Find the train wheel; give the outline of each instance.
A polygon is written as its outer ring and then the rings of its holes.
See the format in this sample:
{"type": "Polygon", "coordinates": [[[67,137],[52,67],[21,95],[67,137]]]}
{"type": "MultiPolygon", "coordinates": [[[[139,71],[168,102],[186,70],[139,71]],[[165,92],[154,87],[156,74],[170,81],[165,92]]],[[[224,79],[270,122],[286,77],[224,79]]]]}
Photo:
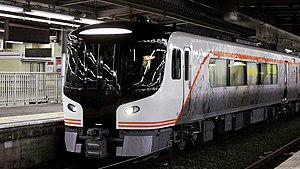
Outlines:
{"type": "Polygon", "coordinates": [[[159,154],[161,153],[159,152],[157,152],[153,154],[152,157],[153,158],[155,159],[158,158],[159,154]]]}
{"type": "Polygon", "coordinates": [[[277,120],[278,118],[278,113],[276,112],[274,116],[274,120],[277,120]]]}
{"type": "Polygon", "coordinates": [[[186,140],[180,140],[180,142],[178,142],[178,147],[180,150],[184,150],[184,149],[186,146],[186,140]]]}
{"type": "Polygon", "coordinates": [[[191,140],[192,144],[194,145],[199,142],[200,142],[199,139],[200,141],[199,134],[200,133],[196,133],[192,135],[191,140]]]}

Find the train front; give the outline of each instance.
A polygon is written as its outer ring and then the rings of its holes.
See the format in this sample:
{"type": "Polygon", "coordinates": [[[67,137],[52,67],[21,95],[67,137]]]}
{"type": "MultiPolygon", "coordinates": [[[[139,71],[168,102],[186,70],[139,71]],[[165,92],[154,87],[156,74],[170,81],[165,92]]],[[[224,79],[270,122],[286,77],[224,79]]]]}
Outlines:
{"type": "MultiPolygon", "coordinates": [[[[163,78],[166,54],[166,43],[170,30],[155,25],[126,22],[119,23],[106,23],[79,28],[71,33],[68,38],[68,50],[64,88],[63,105],[65,115],[64,120],[65,126],[65,142],[67,151],[78,153],[82,153],[89,157],[101,158],[109,156],[122,155],[121,149],[124,144],[124,130],[121,131],[116,129],[116,116],[117,108],[121,105],[148,97],[152,95],[160,88],[163,78]]],[[[134,113],[138,111],[139,107],[130,107],[125,113],[134,113]]],[[[138,152],[129,154],[130,155],[138,155],[142,153],[138,152]]]]}

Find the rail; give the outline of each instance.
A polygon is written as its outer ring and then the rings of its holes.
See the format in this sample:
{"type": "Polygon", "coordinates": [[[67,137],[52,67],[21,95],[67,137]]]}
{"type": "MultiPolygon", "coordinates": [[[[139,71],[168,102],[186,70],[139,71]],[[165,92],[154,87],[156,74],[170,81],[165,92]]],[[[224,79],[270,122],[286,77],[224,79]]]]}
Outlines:
{"type": "Polygon", "coordinates": [[[35,103],[50,102],[56,102],[56,103],[61,101],[61,79],[60,75],[56,73],[34,72],[0,72],[0,106],[6,106],[23,105],[35,103]]]}
{"type": "Polygon", "coordinates": [[[167,159],[168,161],[168,168],[171,169],[172,167],[172,144],[169,144],[167,147],[163,148],[160,149],[148,154],[140,156],[130,158],[126,160],[122,161],[112,164],[100,167],[98,167],[98,169],[102,169],[121,168],[126,169],[137,168],[142,168],[146,166],[149,166],[149,164],[153,164],[155,162],[161,161],[167,159]],[[157,159],[157,157],[152,160],[148,159],[151,158],[152,158],[157,155],[158,156],[160,152],[164,151],[168,149],[168,153],[163,155],[162,157],[158,157],[161,159],[157,159]]]}
{"type": "Polygon", "coordinates": [[[246,169],[257,169],[264,166],[264,165],[277,157],[290,149],[294,146],[300,143],[300,137],[296,139],[284,146],[275,151],[264,158],[260,160],[245,168],[246,169]]]}

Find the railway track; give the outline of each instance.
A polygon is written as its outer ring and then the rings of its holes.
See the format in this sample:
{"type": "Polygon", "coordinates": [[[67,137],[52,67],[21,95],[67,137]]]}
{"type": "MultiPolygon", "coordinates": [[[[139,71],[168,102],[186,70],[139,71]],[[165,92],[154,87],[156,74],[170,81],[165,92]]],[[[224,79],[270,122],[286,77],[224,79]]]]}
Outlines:
{"type": "Polygon", "coordinates": [[[166,160],[168,160],[168,165],[170,169],[172,165],[171,163],[172,161],[172,146],[169,146],[169,147],[155,151],[155,152],[142,156],[132,158],[109,165],[98,168],[101,169],[115,169],[113,168],[122,169],[120,168],[125,169],[139,168],[143,168],[155,163],[166,160]]]}
{"type": "MultiPolygon", "coordinates": [[[[158,152],[153,153],[145,156],[132,158],[112,158],[112,161],[101,159],[85,159],[75,158],[78,156],[71,156],[65,155],[61,165],[45,168],[47,167],[37,168],[41,169],[85,169],[88,165],[90,169],[110,169],[114,168],[121,169],[137,168],[135,169],[180,168],[244,168],[255,161],[257,161],[257,157],[268,152],[268,155],[272,151],[298,137],[299,137],[300,125],[300,117],[296,116],[291,116],[277,121],[260,123],[246,128],[221,135],[213,141],[197,143],[194,147],[189,144],[184,150],[179,151],[175,144],[171,145],[166,149],[162,150],[157,157],[158,152]],[[286,134],[282,134],[283,131],[286,134]]],[[[274,166],[270,167],[270,163],[266,162],[258,168],[274,168],[289,157],[292,150],[298,151],[297,149],[291,148],[280,154],[287,154],[285,155],[279,155],[279,158],[275,159],[275,158],[270,159],[274,166]]],[[[251,165],[251,168],[257,168],[257,167],[251,165]]]]}
{"type": "MultiPolygon", "coordinates": [[[[207,142],[198,143],[194,146],[188,146],[182,151],[177,150],[174,144],[172,148],[170,147],[160,153],[160,154],[157,158],[153,158],[154,153],[143,157],[140,157],[129,160],[125,163],[121,162],[120,164],[103,167],[103,169],[109,169],[113,168],[124,169],[129,169],[134,168],[141,169],[150,167],[151,168],[172,168],[177,166],[178,160],[177,156],[184,154],[189,154],[189,152],[196,148],[201,148],[209,147],[215,144],[222,146],[227,142],[231,142],[232,138],[239,139],[242,137],[240,136],[245,134],[243,133],[263,133],[264,129],[269,125],[272,125],[272,123],[262,122],[264,123],[257,124],[253,126],[236,131],[228,133],[221,135],[213,141],[207,142]],[[174,161],[171,160],[174,159],[174,161]]],[[[277,157],[290,150],[292,150],[293,146],[300,143],[300,137],[286,146],[282,147],[282,150],[278,150],[272,153],[278,154],[277,157]]],[[[272,158],[270,157],[274,156],[270,154],[265,157],[268,160],[273,162],[276,157],[272,158]]],[[[276,161],[279,161],[278,165],[283,161],[289,157],[285,155],[282,159],[276,161]]],[[[269,165],[267,161],[258,165],[264,167],[269,165]]],[[[197,165],[204,168],[207,166],[201,162],[197,165]]],[[[248,169],[257,168],[261,168],[253,165],[248,169]]],[[[199,162],[200,161],[205,159],[198,158],[199,162]]]]}
{"type": "MultiPolygon", "coordinates": [[[[254,169],[265,168],[269,166],[271,161],[273,162],[274,161],[279,157],[285,153],[293,152],[298,151],[299,151],[300,147],[299,149],[300,141],[300,137],[296,139],[282,147],[275,151],[263,158],[247,167],[244,169],[254,169]]],[[[283,161],[282,158],[281,161],[283,161]]],[[[273,166],[271,167],[276,167],[274,166],[273,166]]]]}

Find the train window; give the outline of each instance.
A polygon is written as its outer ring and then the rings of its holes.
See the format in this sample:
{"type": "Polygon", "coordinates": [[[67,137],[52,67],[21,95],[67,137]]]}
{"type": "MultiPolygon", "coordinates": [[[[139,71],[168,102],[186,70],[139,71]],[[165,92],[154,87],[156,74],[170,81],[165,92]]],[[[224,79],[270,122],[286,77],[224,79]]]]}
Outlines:
{"type": "Polygon", "coordinates": [[[185,80],[188,81],[189,79],[189,51],[185,51],[185,80]]]}
{"type": "Polygon", "coordinates": [[[179,49],[173,49],[172,56],[172,79],[180,79],[181,77],[181,53],[179,49]]]}
{"type": "Polygon", "coordinates": [[[260,63],[262,64],[258,64],[259,68],[259,75],[258,79],[259,83],[257,84],[276,84],[278,80],[278,78],[277,73],[278,75],[277,65],[273,64],[260,63]]]}
{"type": "MultiPolygon", "coordinates": [[[[295,83],[298,83],[298,68],[299,67],[295,66],[295,70],[294,68],[292,75],[292,78],[295,79],[295,83]]],[[[296,62],[295,59],[292,59],[292,63],[296,64],[294,63],[296,62]]]]}
{"type": "Polygon", "coordinates": [[[210,85],[213,87],[217,87],[226,86],[227,78],[227,61],[224,59],[210,59],[209,62],[209,77],[210,85]]]}
{"type": "Polygon", "coordinates": [[[261,84],[271,84],[271,77],[268,70],[270,70],[270,66],[267,66],[270,64],[261,63],[263,64],[260,64],[261,69],[260,74],[260,78],[261,84]]]}
{"type": "Polygon", "coordinates": [[[230,70],[230,86],[246,85],[247,80],[246,71],[247,73],[246,69],[247,65],[246,62],[233,60],[230,60],[230,66],[229,64],[230,70]]]}
{"type": "Polygon", "coordinates": [[[277,84],[278,78],[277,74],[278,75],[277,65],[273,64],[268,64],[270,68],[269,73],[270,71],[271,80],[271,84],[277,84]]]}
{"type": "Polygon", "coordinates": [[[256,63],[252,62],[248,62],[247,65],[247,79],[248,85],[254,85],[258,84],[258,68],[256,63]]]}

